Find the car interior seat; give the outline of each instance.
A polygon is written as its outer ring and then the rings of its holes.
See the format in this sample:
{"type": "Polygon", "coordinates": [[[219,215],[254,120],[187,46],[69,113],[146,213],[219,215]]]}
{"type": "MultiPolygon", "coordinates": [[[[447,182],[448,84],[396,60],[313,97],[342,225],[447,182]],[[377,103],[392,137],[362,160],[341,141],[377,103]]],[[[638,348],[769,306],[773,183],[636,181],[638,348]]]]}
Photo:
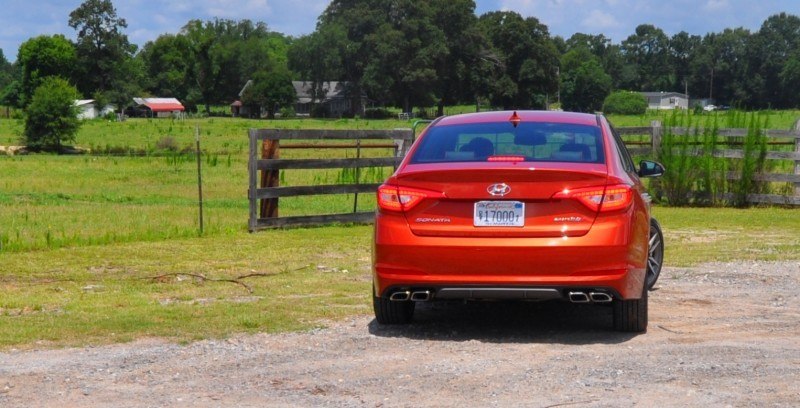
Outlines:
{"type": "Polygon", "coordinates": [[[482,137],[476,137],[468,142],[467,144],[461,147],[460,152],[473,152],[476,159],[485,159],[494,154],[494,147],[492,143],[489,139],[482,137]]]}
{"type": "Polygon", "coordinates": [[[575,143],[569,143],[561,146],[558,152],[554,153],[552,159],[582,162],[588,162],[592,161],[591,151],[588,145],[575,143]]]}

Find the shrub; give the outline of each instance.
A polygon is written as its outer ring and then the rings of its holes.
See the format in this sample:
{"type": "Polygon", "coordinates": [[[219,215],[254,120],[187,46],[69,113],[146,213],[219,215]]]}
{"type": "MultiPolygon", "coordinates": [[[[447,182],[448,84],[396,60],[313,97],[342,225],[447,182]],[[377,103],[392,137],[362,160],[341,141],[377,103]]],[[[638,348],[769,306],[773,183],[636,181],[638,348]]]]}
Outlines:
{"type": "Polygon", "coordinates": [[[369,108],[365,110],[365,119],[387,119],[393,117],[392,113],[388,109],[384,108],[369,108]]]}
{"type": "Polygon", "coordinates": [[[280,109],[280,117],[284,119],[291,118],[295,118],[296,116],[296,112],[294,108],[295,107],[289,106],[280,109]]]}
{"type": "Polygon", "coordinates": [[[643,95],[637,92],[627,91],[616,91],[607,96],[603,104],[603,112],[606,113],[633,115],[645,114],[647,107],[647,101],[643,95]]]}
{"type": "Polygon", "coordinates": [[[35,90],[30,104],[27,109],[25,121],[24,136],[24,141],[31,150],[52,150],[61,151],[63,143],[75,141],[75,136],[80,126],[80,122],[77,118],[77,108],[73,103],[79,96],[76,88],[60,77],[48,77],[43,80],[41,85],[35,90]]]}
{"type": "Polygon", "coordinates": [[[178,146],[176,140],[171,136],[167,136],[159,139],[156,143],[156,149],[159,150],[173,151],[173,152],[178,150],[178,146]]]}

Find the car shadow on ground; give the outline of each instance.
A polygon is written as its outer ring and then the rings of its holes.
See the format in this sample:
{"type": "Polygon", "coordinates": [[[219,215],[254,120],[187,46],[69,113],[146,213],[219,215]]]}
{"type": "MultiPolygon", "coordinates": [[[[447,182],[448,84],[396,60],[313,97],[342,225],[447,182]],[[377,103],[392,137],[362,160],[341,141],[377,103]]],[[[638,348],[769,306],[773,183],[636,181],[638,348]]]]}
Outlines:
{"type": "Polygon", "coordinates": [[[614,332],[612,321],[612,308],[608,305],[587,305],[556,302],[431,302],[417,304],[413,322],[408,325],[380,325],[373,319],[368,326],[369,332],[375,336],[386,337],[405,337],[411,339],[442,341],[464,341],[475,340],[493,343],[527,343],[584,344],[614,344],[626,342],[638,334],[614,332]]]}

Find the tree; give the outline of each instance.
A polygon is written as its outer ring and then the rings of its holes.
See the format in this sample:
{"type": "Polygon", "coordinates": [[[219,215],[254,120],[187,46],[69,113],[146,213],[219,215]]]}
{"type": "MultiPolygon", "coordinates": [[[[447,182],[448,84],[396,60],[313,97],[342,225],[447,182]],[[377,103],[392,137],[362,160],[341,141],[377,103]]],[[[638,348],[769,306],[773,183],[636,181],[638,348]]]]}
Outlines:
{"type": "Polygon", "coordinates": [[[761,80],[753,93],[757,95],[757,105],[764,107],[786,108],[794,106],[797,102],[796,89],[783,87],[789,72],[785,72],[787,63],[800,51],[800,17],[785,13],[781,13],[769,17],[763,24],[752,40],[751,46],[750,61],[752,65],[750,72],[750,78],[757,76],[761,80]]]}
{"type": "Polygon", "coordinates": [[[13,107],[20,107],[21,86],[19,80],[18,64],[12,64],[4,56],[2,49],[0,49],[0,106],[13,107]]]}
{"type": "Polygon", "coordinates": [[[755,102],[752,97],[748,96],[746,91],[752,84],[753,79],[759,77],[760,73],[750,71],[749,52],[750,34],[748,30],[740,28],[734,30],[726,29],[721,33],[710,33],[704,37],[691,64],[694,89],[701,90],[703,95],[722,103],[740,102],[746,105],[751,105],[755,102]],[[749,78],[752,74],[755,78],[749,78]]]}
{"type": "Polygon", "coordinates": [[[193,98],[196,94],[196,102],[205,105],[206,112],[210,112],[210,105],[216,103],[228,103],[237,96],[243,85],[259,70],[267,66],[277,66],[286,67],[289,39],[278,33],[269,31],[265,23],[254,23],[249,20],[236,21],[221,19],[209,21],[192,20],[183,27],[179,35],[188,45],[190,57],[188,61],[187,81],[191,84],[187,92],[193,98]]]}
{"type": "Polygon", "coordinates": [[[252,105],[259,106],[267,110],[268,118],[273,119],[277,110],[282,107],[290,106],[296,101],[296,93],[291,81],[291,74],[284,68],[280,67],[272,70],[266,69],[258,71],[254,76],[251,85],[246,88],[242,96],[242,102],[247,105],[252,105]]]}
{"type": "Polygon", "coordinates": [[[30,103],[34,90],[39,87],[44,79],[51,76],[59,76],[65,79],[69,79],[77,63],[75,48],[63,35],[43,36],[33,37],[21,44],[18,53],[17,61],[21,70],[20,97],[20,104],[24,106],[30,103]]]}
{"type": "Polygon", "coordinates": [[[1,48],[0,51],[0,90],[5,89],[10,83],[14,81],[13,70],[14,72],[14,65],[9,62],[5,57],[1,48]]]}
{"type": "Polygon", "coordinates": [[[636,85],[636,90],[649,91],[663,90],[671,88],[669,57],[669,40],[664,31],[650,24],[643,24],[636,27],[635,33],[622,42],[622,50],[628,63],[636,67],[637,78],[636,85]]]}
{"type": "Polygon", "coordinates": [[[330,25],[320,27],[313,33],[299,38],[294,41],[288,51],[288,67],[297,74],[296,80],[310,81],[312,85],[312,97],[314,101],[321,100],[324,94],[323,88],[326,81],[344,78],[342,66],[342,58],[340,52],[339,45],[347,41],[345,28],[339,26],[330,25]]]}
{"type": "Polygon", "coordinates": [[[130,74],[127,64],[136,51],[137,47],[129,42],[127,36],[121,31],[128,26],[125,19],[118,17],[115,8],[110,0],[86,0],[77,8],[70,13],[69,26],[78,31],[76,47],[79,62],[77,76],[78,89],[87,95],[106,92],[123,83],[131,84],[130,78],[125,77],[130,74]]]}
{"type": "Polygon", "coordinates": [[[159,36],[156,40],[146,43],[136,57],[144,67],[145,79],[143,88],[151,94],[166,97],[173,97],[183,101],[187,98],[191,85],[189,81],[192,59],[189,43],[185,36],[167,34],[159,36]]]}
{"type": "MultiPolygon", "coordinates": [[[[582,49],[586,50],[590,54],[597,58],[606,73],[611,76],[614,88],[622,88],[639,85],[633,85],[638,79],[638,73],[635,72],[635,66],[628,64],[625,59],[620,46],[612,43],[610,39],[601,34],[595,35],[580,33],[576,33],[564,42],[562,56],[573,50],[582,49]]],[[[587,55],[585,52],[580,55],[587,55]]]]}
{"type": "Polygon", "coordinates": [[[60,77],[48,77],[42,80],[41,84],[35,91],[26,112],[24,132],[24,140],[29,149],[36,150],[54,150],[60,152],[64,143],[73,141],[81,123],[77,118],[77,108],[73,102],[79,97],[76,88],[60,77]]]}
{"type": "Polygon", "coordinates": [[[475,14],[475,2],[471,0],[435,0],[430,2],[433,10],[433,23],[443,32],[446,50],[435,60],[436,80],[434,91],[437,103],[437,116],[443,116],[445,104],[453,104],[463,100],[477,99],[481,87],[486,85],[480,83],[491,79],[494,65],[488,62],[486,58],[490,53],[491,47],[488,40],[478,26],[478,20],[475,14]],[[479,75],[470,75],[475,72],[479,75]]]}
{"type": "MultiPolygon", "coordinates": [[[[383,0],[333,0],[319,19],[317,31],[333,33],[336,40],[327,51],[332,51],[341,66],[339,80],[347,81],[352,99],[351,114],[360,114],[363,110],[361,97],[364,92],[379,103],[393,103],[408,111],[412,107],[433,104],[437,78],[436,64],[446,53],[445,35],[433,21],[434,5],[425,2],[383,0]]],[[[323,42],[317,38],[315,45],[320,46],[323,42]]]]}
{"type": "Polygon", "coordinates": [[[9,84],[2,90],[0,90],[0,105],[4,105],[8,107],[13,107],[22,108],[22,95],[21,97],[22,90],[21,85],[19,81],[14,81],[9,84]]]}
{"type": "Polygon", "coordinates": [[[669,50],[670,64],[672,68],[673,90],[682,90],[689,94],[688,88],[691,72],[691,62],[701,44],[701,37],[696,35],[689,35],[685,30],[673,35],[669,42],[669,50]]]}
{"type": "Polygon", "coordinates": [[[612,83],[611,77],[604,72],[602,66],[596,58],[592,58],[580,64],[578,68],[565,74],[561,92],[562,98],[562,105],[566,110],[582,112],[590,112],[599,111],[602,107],[604,101],[611,91],[612,83]]]}
{"type": "MultiPolygon", "coordinates": [[[[800,89],[800,52],[795,52],[787,61],[779,75],[782,87],[785,89],[795,90],[800,89]]],[[[800,97],[793,95],[785,100],[787,107],[797,108],[800,104],[800,97]]]]}
{"type": "Polygon", "coordinates": [[[479,25],[492,45],[499,59],[498,63],[503,72],[495,82],[492,92],[492,103],[508,109],[518,108],[544,107],[550,95],[555,94],[558,88],[559,56],[555,45],[549,35],[548,28],[533,17],[525,18],[514,12],[490,12],[479,17],[479,25]]]}

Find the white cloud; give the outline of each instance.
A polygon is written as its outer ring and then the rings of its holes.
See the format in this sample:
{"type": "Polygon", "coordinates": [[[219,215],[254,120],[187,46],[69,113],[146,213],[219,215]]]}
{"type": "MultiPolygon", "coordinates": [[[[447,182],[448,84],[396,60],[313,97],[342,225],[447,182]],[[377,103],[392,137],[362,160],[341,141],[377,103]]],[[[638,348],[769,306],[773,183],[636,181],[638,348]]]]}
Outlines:
{"type": "Polygon", "coordinates": [[[728,0],[708,0],[705,5],[703,9],[710,11],[715,11],[726,10],[730,8],[730,4],[728,0]]]}
{"type": "Polygon", "coordinates": [[[257,20],[272,14],[272,9],[266,0],[249,0],[245,1],[225,0],[208,0],[199,3],[205,3],[204,7],[207,15],[211,16],[234,19],[244,19],[257,20]]]}
{"type": "Polygon", "coordinates": [[[581,21],[581,25],[591,30],[611,29],[619,26],[619,23],[613,15],[599,10],[593,10],[581,21]]]}

